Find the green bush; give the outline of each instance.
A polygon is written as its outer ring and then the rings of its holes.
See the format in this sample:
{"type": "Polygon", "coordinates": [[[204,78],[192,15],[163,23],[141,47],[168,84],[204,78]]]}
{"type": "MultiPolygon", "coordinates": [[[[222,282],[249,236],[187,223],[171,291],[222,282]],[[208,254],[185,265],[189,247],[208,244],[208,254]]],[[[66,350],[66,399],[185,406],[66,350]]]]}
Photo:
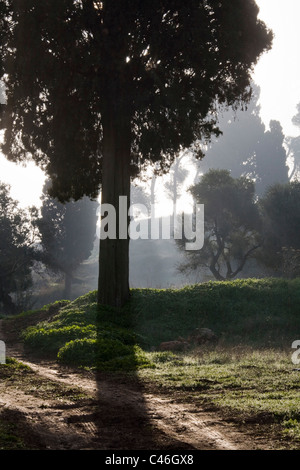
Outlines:
{"type": "Polygon", "coordinates": [[[98,362],[97,367],[98,370],[115,371],[133,371],[138,369],[149,368],[155,368],[155,364],[150,361],[147,357],[144,351],[138,346],[134,346],[132,349],[132,353],[128,355],[116,357],[104,362],[98,362]]]}
{"type": "Polygon", "coordinates": [[[136,345],[138,337],[135,333],[127,329],[115,326],[106,322],[98,325],[97,334],[98,339],[107,339],[116,340],[126,345],[136,345]]]}
{"type": "Polygon", "coordinates": [[[89,366],[91,367],[96,364],[97,339],[86,339],[78,339],[72,340],[68,342],[63,346],[59,349],[57,356],[58,361],[64,364],[68,365],[88,367],[89,366]]]}
{"type": "Polygon", "coordinates": [[[131,346],[125,345],[118,340],[106,339],[103,338],[99,339],[88,339],[76,339],[66,343],[58,352],[58,358],[60,362],[67,364],[79,365],[84,366],[100,364],[116,358],[129,355],[133,353],[133,349],[131,346]]]}
{"type": "Polygon", "coordinates": [[[93,367],[99,370],[105,370],[124,371],[133,370],[139,367],[147,367],[151,366],[144,353],[138,346],[132,346],[126,345],[118,340],[99,338],[101,339],[79,339],[73,340],[65,344],[59,351],[57,356],[59,361],[64,364],[69,365],[85,367],[93,367]]]}

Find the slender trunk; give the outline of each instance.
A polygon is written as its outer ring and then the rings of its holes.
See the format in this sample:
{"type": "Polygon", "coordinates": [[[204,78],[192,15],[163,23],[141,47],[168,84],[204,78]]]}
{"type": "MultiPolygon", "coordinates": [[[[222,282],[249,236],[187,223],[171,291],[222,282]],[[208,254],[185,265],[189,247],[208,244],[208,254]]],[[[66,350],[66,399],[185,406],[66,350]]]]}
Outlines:
{"type": "Polygon", "coordinates": [[[68,300],[71,298],[72,284],[72,274],[71,274],[67,272],[65,274],[64,297],[67,301],[68,300]]]}
{"type": "Polygon", "coordinates": [[[0,286],[0,303],[2,303],[3,307],[3,312],[7,314],[13,314],[17,313],[15,304],[13,302],[9,294],[2,288],[1,283],[0,286]]]}
{"type": "Polygon", "coordinates": [[[214,264],[211,264],[209,267],[210,270],[214,276],[217,281],[224,281],[225,279],[216,268],[214,264]]]}
{"type": "Polygon", "coordinates": [[[122,101],[117,95],[111,100],[106,100],[109,104],[103,111],[102,117],[103,133],[103,152],[102,175],[102,204],[110,204],[116,209],[116,239],[112,239],[108,238],[100,240],[99,269],[98,296],[98,303],[115,307],[122,307],[129,298],[129,246],[128,227],[129,223],[128,212],[130,205],[130,159],[131,139],[130,118],[122,105],[122,101]],[[122,226],[123,238],[119,237],[119,196],[126,196],[127,200],[126,215],[126,227],[122,226]],[[124,231],[126,231],[126,239],[124,236],[124,231]]]}

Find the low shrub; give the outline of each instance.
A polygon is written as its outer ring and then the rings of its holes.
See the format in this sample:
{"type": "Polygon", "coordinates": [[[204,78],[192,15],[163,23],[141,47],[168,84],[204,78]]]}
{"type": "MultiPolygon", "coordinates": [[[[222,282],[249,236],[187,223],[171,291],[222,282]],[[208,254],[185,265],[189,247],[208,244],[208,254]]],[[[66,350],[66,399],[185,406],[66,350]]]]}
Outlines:
{"type": "Polygon", "coordinates": [[[85,338],[92,338],[96,336],[96,329],[94,325],[83,327],[76,325],[57,328],[45,328],[29,327],[22,333],[22,337],[25,347],[29,348],[34,351],[37,351],[41,354],[56,354],[63,345],[71,340],[85,338]]]}
{"type": "Polygon", "coordinates": [[[98,339],[109,339],[119,341],[126,345],[135,345],[137,342],[137,335],[133,332],[127,329],[121,327],[117,327],[111,324],[107,323],[102,323],[98,325],[97,331],[97,335],[98,339]]]}
{"type": "Polygon", "coordinates": [[[78,339],[72,340],[68,342],[63,346],[59,349],[57,356],[58,361],[64,364],[69,365],[81,366],[86,367],[95,365],[96,361],[97,343],[97,339],[89,339],[85,338],[83,339],[78,339]]]}
{"type": "Polygon", "coordinates": [[[139,346],[132,346],[124,344],[121,341],[107,338],[93,339],[86,339],[75,339],[65,344],[59,351],[57,356],[59,361],[64,364],[69,365],[85,367],[93,367],[99,370],[103,370],[124,371],[133,370],[139,367],[148,367],[152,366],[139,346]]]}

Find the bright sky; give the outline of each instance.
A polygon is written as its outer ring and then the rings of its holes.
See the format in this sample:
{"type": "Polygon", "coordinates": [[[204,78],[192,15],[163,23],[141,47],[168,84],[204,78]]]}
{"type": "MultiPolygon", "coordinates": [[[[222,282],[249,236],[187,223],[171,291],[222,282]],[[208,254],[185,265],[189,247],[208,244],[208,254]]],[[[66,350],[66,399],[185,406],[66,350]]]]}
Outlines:
{"type": "Polygon", "coordinates": [[[273,119],[280,121],[284,131],[285,135],[292,136],[298,135],[299,131],[291,122],[292,117],[296,114],[296,106],[300,101],[300,56],[299,52],[300,36],[300,0],[255,0],[260,9],[260,17],[273,31],[274,35],[273,46],[272,50],[262,56],[255,70],[254,80],[261,88],[261,116],[264,123],[268,126],[270,120],[273,119]]]}
{"type": "MultiPolygon", "coordinates": [[[[275,37],[272,50],[266,54],[262,56],[255,69],[254,80],[261,88],[261,117],[267,127],[270,120],[274,119],[280,121],[285,134],[290,136],[299,134],[298,130],[292,125],[291,120],[296,113],[296,106],[300,101],[300,56],[299,52],[300,36],[300,0],[256,0],[260,10],[260,18],[273,30],[275,37]]],[[[11,196],[20,201],[21,206],[38,205],[44,179],[43,173],[31,163],[25,168],[9,162],[0,155],[0,180],[11,184],[11,196]]]]}

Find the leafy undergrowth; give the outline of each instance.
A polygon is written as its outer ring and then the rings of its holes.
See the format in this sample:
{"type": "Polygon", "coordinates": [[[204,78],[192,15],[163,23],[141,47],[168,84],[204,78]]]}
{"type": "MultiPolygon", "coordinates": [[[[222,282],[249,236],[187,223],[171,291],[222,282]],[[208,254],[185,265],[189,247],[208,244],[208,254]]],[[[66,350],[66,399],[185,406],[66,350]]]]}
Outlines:
{"type": "Polygon", "coordinates": [[[130,302],[120,311],[103,307],[99,309],[97,305],[97,292],[91,292],[73,301],[65,301],[44,307],[49,309],[58,304],[58,313],[48,320],[32,326],[23,335],[26,344],[43,354],[56,354],[61,347],[74,340],[89,340],[87,348],[90,352],[92,340],[107,339],[120,341],[126,345],[138,345],[147,351],[157,347],[161,342],[173,340],[179,336],[186,337],[196,328],[206,327],[212,329],[219,338],[219,344],[252,346],[258,348],[277,348],[291,347],[292,342],[300,336],[300,279],[288,280],[272,279],[251,279],[226,282],[210,282],[180,289],[133,289],[130,302]]]}
{"type": "MultiPolygon", "coordinates": [[[[22,339],[28,351],[39,355],[55,358],[62,364],[108,371],[134,372],[141,380],[154,382],[163,389],[170,389],[189,394],[201,401],[234,413],[242,419],[254,419],[266,423],[281,423],[284,433],[297,441],[300,436],[300,408],[297,394],[300,376],[291,360],[293,341],[300,339],[300,279],[291,280],[275,279],[248,279],[229,282],[211,282],[176,290],[134,289],[130,301],[121,311],[97,306],[97,292],[91,292],[73,301],[64,301],[54,310],[52,305],[44,307],[53,313],[46,319],[23,330],[22,339]],[[219,338],[217,345],[191,349],[184,354],[162,353],[157,350],[162,341],[176,340],[179,336],[185,338],[196,328],[211,328],[219,338]]],[[[37,312],[23,314],[27,320],[37,312]]]]}
{"type": "Polygon", "coordinates": [[[123,327],[113,319],[105,318],[108,313],[106,309],[103,316],[96,303],[96,293],[92,292],[71,302],[67,302],[51,320],[41,322],[34,326],[30,326],[23,331],[21,336],[27,349],[42,356],[55,357],[62,364],[109,371],[122,370],[135,370],[141,367],[151,367],[152,365],[147,359],[145,353],[139,345],[138,336],[127,325],[123,327]]]}

